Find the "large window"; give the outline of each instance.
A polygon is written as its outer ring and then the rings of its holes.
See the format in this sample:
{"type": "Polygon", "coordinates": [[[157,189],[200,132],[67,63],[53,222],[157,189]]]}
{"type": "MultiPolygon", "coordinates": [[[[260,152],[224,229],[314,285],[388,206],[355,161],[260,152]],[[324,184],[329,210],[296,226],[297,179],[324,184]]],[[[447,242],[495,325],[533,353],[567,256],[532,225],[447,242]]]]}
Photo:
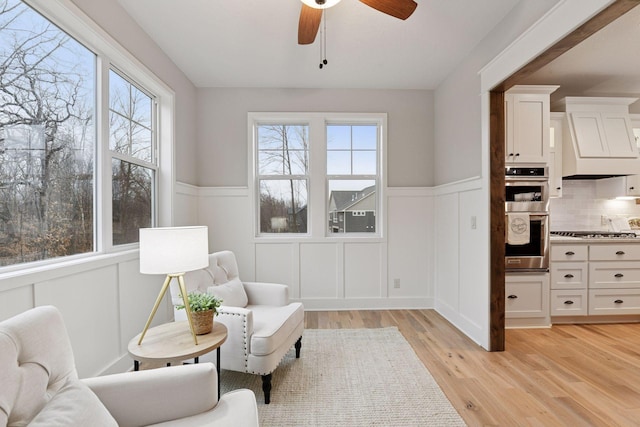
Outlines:
{"type": "Polygon", "coordinates": [[[138,228],[154,225],[157,216],[158,146],[158,97],[154,91],[158,90],[166,97],[170,96],[159,82],[143,70],[120,48],[109,44],[108,38],[100,38],[89,25],[83,29],[91,34],[91,42],[79,41],[83,25],[71,11],[56,2],[29,0],[30,4],[45,6],[48,14],[68,23],[69,28],[61,29],[26,3],[18,0],[0,0],[0,268],[67,256],[109,251],[119,246],[138,242],[138,228]]]}
{"type": "Polygon", "coordinates": [[[383,187],[382,148],[386,118],[385,114],[250,113],[249,120],[252,125],[250,138],[254,162],[252,166],[254,173],[253,185],[256,204],[256,236],[274,236],[284,233],[290,236],[381,236],[381,192],[383,187]]]}

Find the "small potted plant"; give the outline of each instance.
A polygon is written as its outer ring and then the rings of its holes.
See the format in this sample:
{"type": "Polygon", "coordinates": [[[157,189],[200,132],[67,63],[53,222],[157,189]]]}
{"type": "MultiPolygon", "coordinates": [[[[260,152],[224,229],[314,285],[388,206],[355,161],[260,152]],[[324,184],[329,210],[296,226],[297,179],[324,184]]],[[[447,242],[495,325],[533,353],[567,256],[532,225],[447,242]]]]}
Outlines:
{"type": "MultiPolygon", "coordinates": [[[[213,317],[218,314],[217,310],[223,301],[210,294],[196,291],[192,291],[187,294],[193,326],[195,334],[200,335],[210,333],[213,327],[213,317]]],[[[185,307],[184,303],[176,305],[176,309],[184,309],[185,307]]]]}

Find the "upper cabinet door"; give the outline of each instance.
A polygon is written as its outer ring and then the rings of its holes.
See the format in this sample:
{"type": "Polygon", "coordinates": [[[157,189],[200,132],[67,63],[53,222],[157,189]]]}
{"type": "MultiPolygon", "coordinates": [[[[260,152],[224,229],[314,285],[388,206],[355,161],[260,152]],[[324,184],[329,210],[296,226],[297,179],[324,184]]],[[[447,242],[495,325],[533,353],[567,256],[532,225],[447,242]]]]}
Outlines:
{"type": "Polygon", "coordinates": [[[609,157],[637,157],[638,153],[632,129],[629,115],[614,113],[602,113],[602,121],[607,144],[609,152],[609,157]]]}
{"type": "Polygon", "coordinates": [[[505,162],[510,163],[546,163],[548,158],[549,136],[549,94],[518,94],[507,94],[505,98],[506,116],[506,155],[505,162]]]}

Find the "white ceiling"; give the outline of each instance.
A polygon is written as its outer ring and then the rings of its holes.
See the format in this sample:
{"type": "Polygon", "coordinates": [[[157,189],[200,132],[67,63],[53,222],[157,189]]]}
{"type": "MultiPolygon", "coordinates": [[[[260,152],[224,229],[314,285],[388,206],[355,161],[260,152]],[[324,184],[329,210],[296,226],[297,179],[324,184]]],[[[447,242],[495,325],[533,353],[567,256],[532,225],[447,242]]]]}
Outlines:
{"type": "Polygon", "coordinates": [[[297,44],[298,17],[301,7],[301,0],[117,0],[197,87],[353,88],[434,89],[471,51],[478,42],[508,13],[519,0],[417,0],[418,8],[406,22],[385,15],[356,0],[343,0],[326,13],[327,66],[321,70],[319,36],[313,45],[301,46],[297,44]]]}

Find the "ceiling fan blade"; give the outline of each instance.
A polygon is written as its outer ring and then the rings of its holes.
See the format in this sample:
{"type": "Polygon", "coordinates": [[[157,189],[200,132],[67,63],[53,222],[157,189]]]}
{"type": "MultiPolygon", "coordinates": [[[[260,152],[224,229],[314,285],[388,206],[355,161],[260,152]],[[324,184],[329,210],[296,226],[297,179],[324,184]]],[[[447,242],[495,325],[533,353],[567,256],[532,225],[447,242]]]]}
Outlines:
{"type": "Polygon", "coordinates": [[[404,20],[411,16],[418,4],[412,0],[359,0],[363,3],[381,12],[394,17],[404,20]]]}
{"type": "Polygon", "coordinates": [[[322,10],[309,7],[303,3],[299,19],[298,38],[298,42],[300,45],[304,45],[313,43],[318,32],[318,31],[322,16],[322,10]]]}

